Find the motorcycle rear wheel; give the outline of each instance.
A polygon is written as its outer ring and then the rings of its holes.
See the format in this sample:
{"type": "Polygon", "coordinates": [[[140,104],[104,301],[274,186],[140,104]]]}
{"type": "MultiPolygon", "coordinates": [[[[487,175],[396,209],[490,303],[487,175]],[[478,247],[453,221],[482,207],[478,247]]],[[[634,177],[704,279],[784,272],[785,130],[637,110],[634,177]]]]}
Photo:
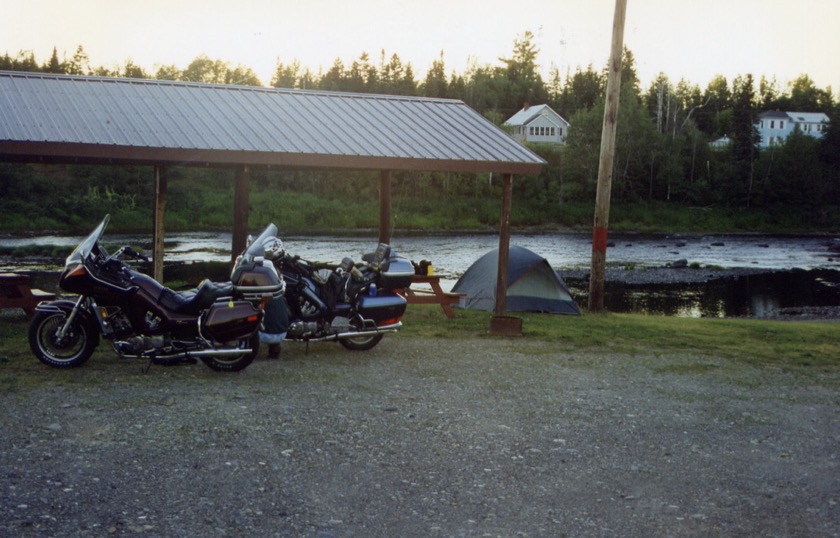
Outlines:
{"type": "Polygon", "coordinates": [[[216,371],[227,372],[236,372],[244,369],[251,364],[259,352],[260,344],[259,334],[258,332],[250,337],[239,340],[238,347],[243,350],[242,354],[232,357],[201,357],[201,359],[207,366],[216,371]]]}
{"type": "Polygon", "coordinates": [[[366,351],[371,349],[377,345],[381,341],[384,336],[383,334],[376,334],[378,335],[351,337],[343,338],[339,340],[340,344],[347,349],[353,351],[366,351]]]}
{"type": "Polygon", "coordinates": [[[63,338],[59,339],[56,334],[65,324],[67,317],[65,313],[49,312],[36,312],[29,326],[28,335],[29,344],[33,353],[42,363],[55,368],[70,368],[80,366],[90,358],[97,345],[97,339],[88,324],[77,318],[63,338]]]}

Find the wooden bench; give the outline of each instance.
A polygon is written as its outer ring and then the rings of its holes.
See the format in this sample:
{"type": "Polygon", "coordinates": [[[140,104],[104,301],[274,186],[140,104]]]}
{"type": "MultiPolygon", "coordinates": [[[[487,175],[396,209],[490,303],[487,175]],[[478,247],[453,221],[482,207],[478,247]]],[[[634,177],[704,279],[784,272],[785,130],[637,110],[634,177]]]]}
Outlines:
{"type": "Polygon", "coordinates": [[[458,304],[462,295],[457,293],[445,292],[441,289],[440,282],[441,277],[436,275],[414,275],[412,278],[412,284],[428,284],[431,289],[409,287],[404,290],[406,299],[409,304],[439,304],[448,318],[453,319],[455,316],[452,306],[458,304]]]}
{"type": "Polygon", "coordinates": [[[0,309],[15,308],[23,309],[27,316],[31,318],[35,312],[35,308],[39,302],[44,301],[54,300],[56,296],[55,294],[38,289],[34,289],[30,288],[28,275],[13,273],[0,273],[0,309]]]}

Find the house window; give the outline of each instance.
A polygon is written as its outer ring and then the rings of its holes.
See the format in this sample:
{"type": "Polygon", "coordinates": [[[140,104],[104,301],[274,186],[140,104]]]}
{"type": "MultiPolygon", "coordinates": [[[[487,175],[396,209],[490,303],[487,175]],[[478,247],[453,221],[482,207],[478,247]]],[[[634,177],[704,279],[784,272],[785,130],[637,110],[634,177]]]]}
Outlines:
{"type": "Polygon", "coordinates": [[[534,135],[534,127],[529,127],[529,135],[532,136],[534,135]]]}
{"type": "Polygon", "coordinates": [[[550,136],[553,137],[555,136],[555,127],[551,127],[550,130],[550,136]]]}
{"type": "Polygon", "coordinates": [[[561,126],[559,129],[559,136],[563,137],[563,129],[561,126]]]}
{"type": "Polygon", "coordinates": [[[773,129],[775,128],[775,121],[773,120],[771,120],[770,124],[770,128],[773,129]]]}
{"type": "Polygon", "coordinates": [[[780,129],[784,129],[784,120],[780,120],[780,129]]]}

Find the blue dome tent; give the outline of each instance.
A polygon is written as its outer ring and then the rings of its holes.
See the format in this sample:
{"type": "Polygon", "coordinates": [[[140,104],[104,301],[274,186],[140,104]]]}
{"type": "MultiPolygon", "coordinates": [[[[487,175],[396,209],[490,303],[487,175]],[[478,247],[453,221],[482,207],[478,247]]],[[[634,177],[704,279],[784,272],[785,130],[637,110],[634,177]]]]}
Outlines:
{"type": "MultiPolygon", "coordinates": [[[[579,310],[560,274],[552,268],[546,259],[523,247],[511,245],[509,256],[506,305],[508,311],[556,313],[560,314],[581,315],[579,310]]],[[[493,249],[474,262],[453,287],[452,292],[463,294],[459,307],[466,309],[492,311],[495,305],[496,280],[498,269],[498,249],[493,249]]]]}

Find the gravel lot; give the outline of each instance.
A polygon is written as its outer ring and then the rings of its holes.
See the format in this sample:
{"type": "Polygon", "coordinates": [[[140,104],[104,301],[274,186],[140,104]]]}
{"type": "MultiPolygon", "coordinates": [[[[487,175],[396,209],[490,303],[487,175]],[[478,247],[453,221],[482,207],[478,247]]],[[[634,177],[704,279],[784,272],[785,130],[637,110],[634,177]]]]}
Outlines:
{"type": "Polygon", "coordinates": [[[349,353],[333,344],[287,345],[279,362],[259,359],[242,374],[217,374],[200,364],[140,370],[140,364],[121,362],[107,352],[96,355],[85,367],[71,371],[44,369],[44,383],[9,387],[2,395],[0,462],[0,526],[1,536],[301,536],[306,537],[607,536],[840,536],[840,416],[839,373],[752,367],[713,357],[606,354],[563,350],[563,345],[521,339],[424,339],[402,335],[386,339],[370,353],[349,353]]]}

